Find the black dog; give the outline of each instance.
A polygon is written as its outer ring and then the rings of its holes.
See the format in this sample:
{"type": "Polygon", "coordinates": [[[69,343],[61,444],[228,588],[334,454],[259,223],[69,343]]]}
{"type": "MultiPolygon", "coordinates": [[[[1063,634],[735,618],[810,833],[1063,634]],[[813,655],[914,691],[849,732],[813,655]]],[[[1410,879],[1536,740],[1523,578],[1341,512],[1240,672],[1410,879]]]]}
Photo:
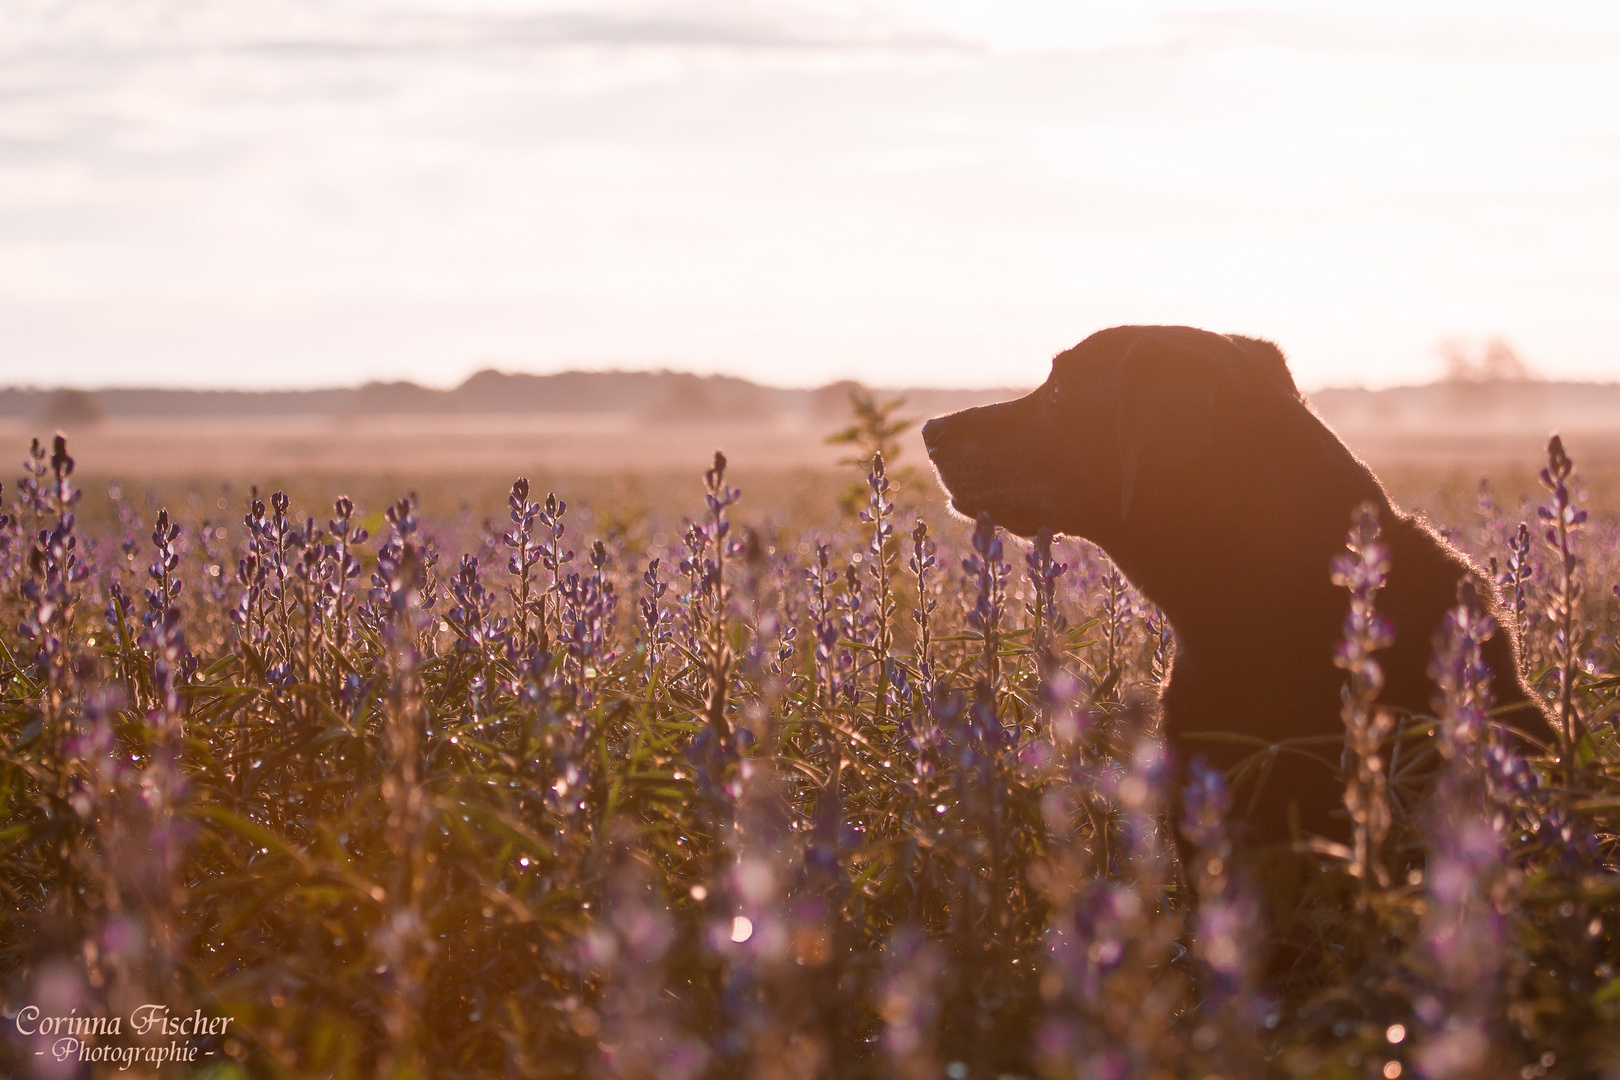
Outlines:
{"type": "MultiPolygon", "coordinates": [[[[1410,713],[1430,713],[1435,689],[1427,673],[1435,633],[1464,576],[1473,576],[1486,611],[1496,615],[1495,590],[1482,573],[1428,528],[1394,509],[1378,480],[1315,415],[1297,391],[1281,352],[1269,342],[1181,327],[1117,327],[1096,333],[1056,358],[1047,383],[1027,397],[934,419],[922,428],[926,446],[956,510],[970,517],[987,512],[997,524],[1025,537],[1045,529],[1094,541],[1167,614],[1175,633],[1175,657],[1162,703],[1165,732],[1181,765],[1195,754],[1228,769],[1255,753],[1255,740],[1310,748],[1276,753],[1260,790],[1233,793],[1251,844],[1278,843],[1313,834],[1341,840],[1349,836],[1339,778],[1342,671],[1332,662],[1348,609],[1348,593],[1330,581],[1330,561],[1343,551],[1354,507],[1369,501],[1378,511],[1392,566],[1377,608],[1396,633],[1394,645],[1376,654],[1387,678],[1380,703],[1410,713]],[[1197,737],[1211,732],[1238,733],[1247,743],[1197,737]]],[[[1507,722],[1543,737],[1551,732],[1518,676],[1514,642],[1503,628],[1484,647],[1507,722]]]]}

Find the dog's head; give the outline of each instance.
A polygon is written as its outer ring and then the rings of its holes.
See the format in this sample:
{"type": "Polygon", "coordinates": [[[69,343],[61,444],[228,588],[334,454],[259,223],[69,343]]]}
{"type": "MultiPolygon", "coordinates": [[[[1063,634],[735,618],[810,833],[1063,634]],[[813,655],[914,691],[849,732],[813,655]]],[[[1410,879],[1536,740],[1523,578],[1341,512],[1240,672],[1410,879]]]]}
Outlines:
{"type": "Polygon", "coordinates": [[[998,525],[1025,537],[1043,529],[1104,542],[1136,526],[1154,528],[1197,504],[1198,485],[1208,482],[1204,465],[1218,445],[1217,424],[1229,417],[1236,423],[1250,410],[1243,405],[1257,394],[1298,396],[1282,355],[1271,343],[1183,327],[1129,326],[1102,330],[1055,358],[1049,379],[1025,398],[968,410],[927,422],[922,437],[955,509],[970,518],[987,512],[998,525]]]}

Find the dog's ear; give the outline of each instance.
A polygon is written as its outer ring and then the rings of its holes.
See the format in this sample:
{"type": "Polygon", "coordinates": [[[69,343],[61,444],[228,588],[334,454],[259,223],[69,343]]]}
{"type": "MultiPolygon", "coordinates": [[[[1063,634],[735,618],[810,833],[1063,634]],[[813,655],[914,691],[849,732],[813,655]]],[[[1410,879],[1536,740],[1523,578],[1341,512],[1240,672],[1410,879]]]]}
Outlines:
{"type": "Polygon", "coordinates": [[[1148,463],[1190,464],[1210,441],[1214,422],[1215,368],[1210,357],[1190,349],[1144,344],[1141,349],[1134,345],[1123,355],[1120,370],[1117,427],[1121,469],[1120,522],[1127,520],[1140,473],[1148,463]]]}
{"type": "Polygon", "coordinates": [[[1286,357],[1278,346],[1271,341],[1239,335],[1228,335],[1229,339],[1237,346],[1251,364],[1258,368],[1270,380],[1285,390],[1292,398],[1302,398],[1288,368],[1286,357]]]}

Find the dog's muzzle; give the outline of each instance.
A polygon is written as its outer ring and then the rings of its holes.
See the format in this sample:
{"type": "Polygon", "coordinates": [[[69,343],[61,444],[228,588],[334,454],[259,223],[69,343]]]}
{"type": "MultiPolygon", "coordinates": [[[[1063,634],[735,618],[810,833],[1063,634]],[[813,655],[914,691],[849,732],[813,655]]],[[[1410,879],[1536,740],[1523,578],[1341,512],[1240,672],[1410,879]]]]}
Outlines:
{"type": "Polygon", "coordinates": [[[941,481],[958,512],[971,516],[982,510],[993,480],[993,472],[985,458],[985,447],[978,410],[969,410],[928,421],[922,428],[924,444],[941,481]]]}

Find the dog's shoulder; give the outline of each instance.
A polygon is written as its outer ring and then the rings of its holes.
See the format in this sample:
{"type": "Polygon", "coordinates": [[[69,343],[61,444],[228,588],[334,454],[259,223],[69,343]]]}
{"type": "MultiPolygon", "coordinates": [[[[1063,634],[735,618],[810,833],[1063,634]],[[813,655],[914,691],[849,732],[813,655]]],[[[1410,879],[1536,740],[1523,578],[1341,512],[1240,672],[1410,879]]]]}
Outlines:
{"type": "Polygon", "coordinates": [[[1454,599],[1455,582],[1465,575],[1484,577],[1482,569],[1462,550],[1454,544],[1423,514],[1392,505],[1383,528],[1385,544],[1389,547],[1392,564],[1402,561],[1421,571],[1424,578],[1432,582],[1435,589],[1450,588],[1447,600],[1454,599]]]}
{"type": "Polygon", "coordinates": [[[1523,705],[1521,712],[1507,719],[1515,726],[1543,734],[1546,716],[1519,675],[1519,643],[1491,575],[1465,552],[1451,542],[1422,515],[1393,508],[1383,536],[1389,549],[1390,569],[1385,595],[1380,597],[1380,609],[1405,645],[1394,650],[1405,657],[1412,669],[1403,680],[1392,661],[1389,673],[1392,684],[1402,681],[1412,684],[1412,707],[1421,709],[1434,691],[1426,662],[1443,631],[1445,613],[1459,603],[1458,586],[1466,578],[1473,582],[1477,608],[1494,623],[1494,630],[1483,646],[1483,658],[1494,673],[1493,692],[1499,706],[1523,705]]]}
{"type": "Polygon", "coordinates": [[[1392,506],[1383,523],[1382,538],[1388,550],[1390,567],[1387,588],[1387,604],[1415,618],[1420,616],[1436,625],[1422,630],[1424,639],[1437,628],[1441,614],[1456,604],[1458,583],[1469,577],[1475,582],[1480,603],[1488,615],[1497,613],[1496,593],[1488,574],[1421,514],[1392,506]]]}

